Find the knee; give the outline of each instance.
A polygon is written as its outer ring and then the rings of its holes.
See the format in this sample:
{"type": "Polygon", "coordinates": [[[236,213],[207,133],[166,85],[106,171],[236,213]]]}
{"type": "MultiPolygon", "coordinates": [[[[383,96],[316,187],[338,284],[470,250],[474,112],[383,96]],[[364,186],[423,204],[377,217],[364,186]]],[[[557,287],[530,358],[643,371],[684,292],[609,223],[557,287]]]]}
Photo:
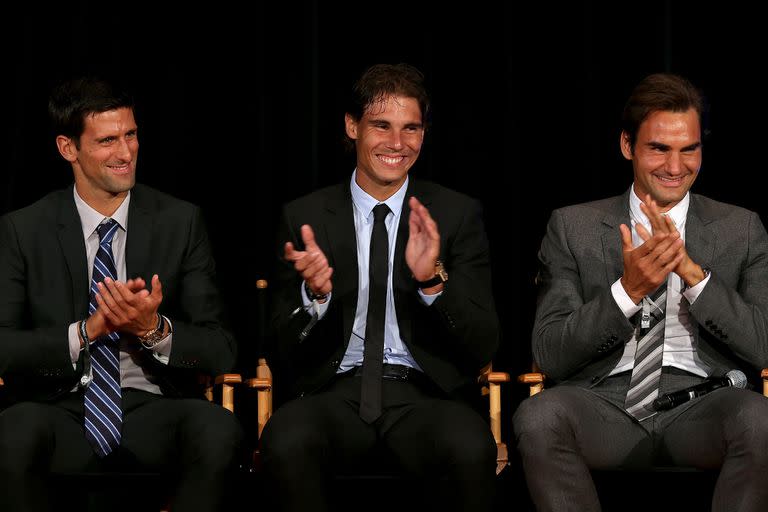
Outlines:
{"type": "Polygon", "coordinates": [[[44,416],[38,404],[28,402],[14,405],[0,413],[0,451],[3,455],[0,459],[0,467],[3,473],[26,471],[26,467],[32,464],[45,450],[45,446],[49,443],[53,443],[53,436],[49,428],[50,419],[44,416]]]}
{"type": "Polygon", "coordinates": [[[551,390],[527,399],[520,404],[513,417],[513,430],[520,450],[540,444],[548,446],[554,438],[559,438],[566,434],[568,422],[567,415],[568,408],[561,398],[551,390]],[[521,443],[523,437],[525,442],[521,443]]]}
{"type": "Polygon", "coordinates": [[[496,443],[487,426],[481,430],[465,430],[461,436],[452,439],[439,448],[448,457],[451,464],[457,467],[472,468],[494,468],[496,463],[497,453],[496,443]]]}
{"type": "Polygon", "coordinates": [[[744,444],[745,448],[757,456],[763,457],[768,463],[768,423],[766,419],[768,415],[768,400],[755,393],[749,393],[748,399],[744,400],[726,423],[726,437],[732,436],[732,441],[740,441],[744,444]]]}
{"type": "Polygon", "coordinates": [[[188,437],[187,448],[194,453],[195,464],[200,464],[212,471],[225,471],[235,466],[240,457],[244,435],[241,425],[232,413],[218,406],[212,406],[207,413],[198,415],[196,421],[189,425],[192,435],[188,437]]]}
{"type": "Polygon", "coordinates": [[[480,471],[495,467],[497,452],[496,444],[487,422],[473,411],[468,412],[462,408],[450,408],[442,416],[436,415],[438,419],[436,426],[429,431],[423,442],[428,443],[433,443],[435,453],[440,454],[439,459],[456,468],[476,468],[480,471]]]}
{"type": "Polygon", "coordinates": [[[300,418],[291,411],[290,403],[276,412],[268,421],[261,436],[261,446],[264,464],[268,466],[279,466],[283,464],[293,464],[314,454],[322,454],[325,445],[315,422],[300,418]]]}

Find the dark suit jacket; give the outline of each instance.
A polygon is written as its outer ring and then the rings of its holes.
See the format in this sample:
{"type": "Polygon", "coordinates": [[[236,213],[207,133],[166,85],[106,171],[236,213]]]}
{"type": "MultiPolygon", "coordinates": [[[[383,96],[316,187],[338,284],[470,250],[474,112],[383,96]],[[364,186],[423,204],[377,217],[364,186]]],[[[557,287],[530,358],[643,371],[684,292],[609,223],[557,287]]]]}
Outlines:
{"type": "MultiPolygon", "coordinates": [[[[479,369],[491,360],[499,341],[499,326],[492,295],[488,243],[483,224],[480,204],[466,196],[432,183],[415,180],[411,177],[398,228],[392,277],[397,318],[401,335],[412,355],[428,376],[447,394],[476,381],[479,369]],[[442,295],[429,308],[419,299],[417,288],[405,260],[405,249],[408,238],[408,221],[410,210],[406,199],[415,195],[429,210],[439,227],[441,238],[440,258],[444,261],[449,277],[442,295]]],[[[277,292],[272,315],[275,333],[270,362],[276,372],[276,386],[288,381],[294,396],[318,390],[333,378],[345,353],[352,330],[358,295],[358,271],[353,206],[348,182],[320,190],[285,205],[278,239],[280,263],[277,273],[277,292]],[[311,224],[318,244],[334,269],[332,299],[326,313],[302,343],[297,336],[309,319],[309,315],[303,312],[291,318],[290,313],[301,304],[301,278],[292,266],[282,259],[284,242],[291,241],[297,248],[304,249],[299,230],[302,224],[311,224]]]]}
{"type": "MultiPolygon", "coordinates": [[[[539,254],[541,266],[539,277],[540,290],[533,336],[533,357],[543,372],[556,381],[587,387],[597,384],[614,368],[633,333],[632,319],[627,319],[614,300],[609,287],[623,274],[623,258],[619,224],[630,225],[628,191],[625,195],[555,210],[552,214],[539,254]]],[[[690,308],[690,320],[697,325],[694,343],[703,362],[711,366],[715,375],[721,375],[734,368],[742,368],[748,376],[757,376],[755,369],[768,366],[768,236],[757,214],[742,208],[718,202],[692,193],[686,223],[685,244],[690,257],[703,267],[711,269],[711,276],[704,289],[690,308]]]]}
{"type": "MultiPolygon", "coordinates": [[[[50,398],[71,389],[82,371],[79,364],[73,371],[68,342],[68,325],[88,317],[89,288],[86,249],[71,187],[52,193],[30,206],[5,215],[0,220],[0,373],[8,389],[19,399],[37,399],[50,398]]],[[[193,373],[202,372],[214,374],[229,370],[235,362],[235,340],[222,326],[222,308],[215,280],[215,267],[204,224],[199,209],[193,205],[141,185],[136,185],[131,193],[126,250],[126,265],[128,278],[142,277],[149,283],[156,272],[161,280],[164,298],[159,311],[171,320],[174,331],[170,363],[166,366],[149,357],[144,358],[146,364],[153,364],[152,372],[161,378],[160,386],[167,394],[188,394],[193,373]]]]}

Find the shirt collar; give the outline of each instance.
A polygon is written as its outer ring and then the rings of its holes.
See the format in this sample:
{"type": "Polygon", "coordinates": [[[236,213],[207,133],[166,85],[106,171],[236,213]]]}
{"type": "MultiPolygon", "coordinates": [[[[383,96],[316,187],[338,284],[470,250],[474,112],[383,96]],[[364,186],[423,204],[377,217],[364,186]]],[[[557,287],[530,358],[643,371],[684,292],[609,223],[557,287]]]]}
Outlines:
{"type": "MultiPolygon", "coordinates": [[[[680,201],[671,209],[665,214],[673,220],[678,231],[684,228],[690,201],[690,194],[688,191],[681,201],[680,201]]],[[[636,194],[633,183],[631,190],[630,197],[630,212],[632,219],[638,222],[649,228],[650,223],[647,217],[640,208],[641,200],[636,194]]]]}
{"type": "MultiPolygon", "coordinates": [[[[85,240],[92,235],[100,224],[107,218],[87,204],[78,194],[76,187],[73,187],[74,199],[81,223],[85,240]]],[[[110,218],[116,221],[121,228],[127,232],[128,207],[130,202],[131,192],[129,191],[125,199],[110,218]]]]}
{"type": "MultiPolygon", "coordinates": [[[[356,168],[351,178],[350,186],[352,198],[354,204],[366,219],[371,218],[373,209],[380,202],[362,189],[356,182],[356,168]]],[[[382,202],[388,206],[396,218],[400,215],[408,185],[409,177],[407,176],[403,184],[397,192],[382,202]]]]}

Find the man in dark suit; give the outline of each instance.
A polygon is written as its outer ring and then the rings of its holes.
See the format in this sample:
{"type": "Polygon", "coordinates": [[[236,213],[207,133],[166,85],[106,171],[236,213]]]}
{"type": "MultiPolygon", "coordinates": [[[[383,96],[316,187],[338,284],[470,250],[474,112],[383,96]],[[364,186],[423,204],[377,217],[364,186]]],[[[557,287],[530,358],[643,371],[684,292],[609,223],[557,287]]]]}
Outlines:
{"type": "MultiPolygon", "coordinates": [[[[275,346],[271,357],[276,387],[288,387],[294,400],[283,405],[269,421],[262,437],[265,467],[276,484],[276,502],[287,510],[326,510],[328,476],[336,472],[355,473],[379,450],[409,478],[423,483],[431,504],[457,510],[488,510],[492,499],[496,449],[488,425],[465,399],[478,391],[476,381],[479,370],[490,362],[499,341],[498,321],[491,292],[488,244],[478,202],[436,184],[411,179],[407,173],[420,154],[428,112],[428,99],[420,72],[407,64],[373,66],[355,83],[353,99],[345,118],[346,134],[356,150],[357,166],[349,181],[310,194],[285,205],[279,239],[283,242],[274,312],[275,346]]],[[[409,506],[408,498],[393,488],[380,490],[373,500],[390,500],[400,508],[409,506]]]]}
{"type": "MultiPolygon", "coordinates": [[[[30,206],[3,216],[0,222],[0,371],[12,404],[0,414],[0,510],[46,511],[53,505],[46,481],[48,473],[75,473],[118,469],[160,471],[169,478],[161,484],[171,497],[174,510],[221,510],[243,433],[231,412],[204,400],[191,384],[200,373],[215,374],[230,370],[235,360],[235,340],[222,325],[222,312],[211,251],[199,208],[134,182],[139,145],[132,98],[108,82],[92,77],[63,82],[54,90],[49,103],[59,153],[73,166],[74,186],[50,194],[30,206]]],[[[82,505],[81,489],[67,489],[67,496],[57,496],[57,507],[82,505]]],[[[117,497],[119,504],[151,491],[125,487],[117,497]]]]}
{"type": "MultiPolygon", "coordinates": [[[[633,163],[634,181],[630,189],[621,196],[554,210],[540,248],[539,298],[533,334],[533,352],[536,363],[555,385],[522,403],[514,418],[515,433],[531,495],[538,511],[593,511],[601,509],[589,468],[643,467],[652,464],[721,468],[712,502],[712,511],[768,511],[768,489],[764,482],[768,459],[768,401],[756,392],[728,385],[668,409],[662,405],[664,396],[736,369],[755,377],[768,362],[768,235],[756,213],[688,192],[698,174],[702,159],[701,119],[704,102],[698,90],[680,76],[655,73],[638,84],[625,106],[620,144],[623,155],[633,163]]],[[[639,495],[653,491],[637,487],[639,495]]]]}

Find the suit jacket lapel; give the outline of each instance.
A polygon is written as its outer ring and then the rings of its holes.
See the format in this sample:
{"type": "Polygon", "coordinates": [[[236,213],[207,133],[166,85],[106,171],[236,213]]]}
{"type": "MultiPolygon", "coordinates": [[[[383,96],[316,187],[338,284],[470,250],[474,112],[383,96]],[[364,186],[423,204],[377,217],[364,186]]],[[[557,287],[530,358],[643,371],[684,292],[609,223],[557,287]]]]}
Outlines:
{"type": "Polygon", "coordinates": [[[709,229],[708,225],[711,221],[703,211],[696,195],[691,194],[691,199],[686,221],[685,234],[685,241],[686,249],[691,259],[703,267],[710,267],[713,258],[716,240],[715,234],[709,229]]]}
{"type": "Polygon", "coordinates": [[[343,322],[345,346],[351,335],[357,303],[359,269],[357,259],[357,246],[351,195],[348,183],[332,189],[326,202],[325,210],[328,220],[324,223],[325,231],[324,235],[330,250],[327,256],[329,261],[337,270],[332,277],[334,300],[340,300],[343,308],[343,322]]]}
{"type": "MultiPolygon", "coordinates": [[[[406,286],[412,282],[410,270],[405,261],[405,251],[409,236],[409,218],[410,214],[409,197],[416,196],[428,209],[432,199],[426,194],[423,188],[419,186],[413,178],[410,178],[408,188],[406,192],[402,207],[397,231],[393,265],[393,288],[395,292],[412,291],[412,287],[406,286]]],[[[398,304],[405,301],[395,301],[398,304]]],[[[400,311],[398,310],[398,319],[400,316],[400,311]]]]}
{"type": "Polygon", "coordinates": [[[619,227],[622,223],[630,227],[631,225],[629,214],[629,190],[625,194],[616,197],[614,202],[609,209],[603,220],[603,226],[604,230],[601,236],[604,261],[606,262],[605,269],[607,282],[611,283],[615,282],[623,273],[623,258],[621,236],[619,227]]]}
{"type": "Polygon", "coordinates": [[[81,318],[88,312],[89,294],[89,287],[86,250],[80,218],[74,203],[73,194],[73,188],[69,186],[60,197],[58,208],[58,237],[70,275],[73,297],[72,296],[73,318],[81,318]]]}
{"type": "MultiPolygon", "coordinates": [[[[148,262],[148,257],[150,253],[151,241],[154,223],[152,216],[140,193],[135,186],[131,194],[131,200],[129,208],[126,244],[126,274],[128,279],[132,278],[141,277],[147,280],[151,280],[151,274],[147,274],[148,262]]],[[[147,282],[147,287],[151,283],[147,282]]]]}
{"type": "Polygon", "coordinates": [[[411,301],[407,300],[408,296],[414,293],[415,286],[410,269],[405,259],[405,252],[409,236],[409,220],[410,214],[409,197],[414,196],[429,209],[433,201],[428,190],[411,176],[403,203],[398,227],[393,264],[393,292],[395,296],[395,307],[401,338],[409,342],[412,338],[411,331],[411,312],[410,307],[411,301]]]}

